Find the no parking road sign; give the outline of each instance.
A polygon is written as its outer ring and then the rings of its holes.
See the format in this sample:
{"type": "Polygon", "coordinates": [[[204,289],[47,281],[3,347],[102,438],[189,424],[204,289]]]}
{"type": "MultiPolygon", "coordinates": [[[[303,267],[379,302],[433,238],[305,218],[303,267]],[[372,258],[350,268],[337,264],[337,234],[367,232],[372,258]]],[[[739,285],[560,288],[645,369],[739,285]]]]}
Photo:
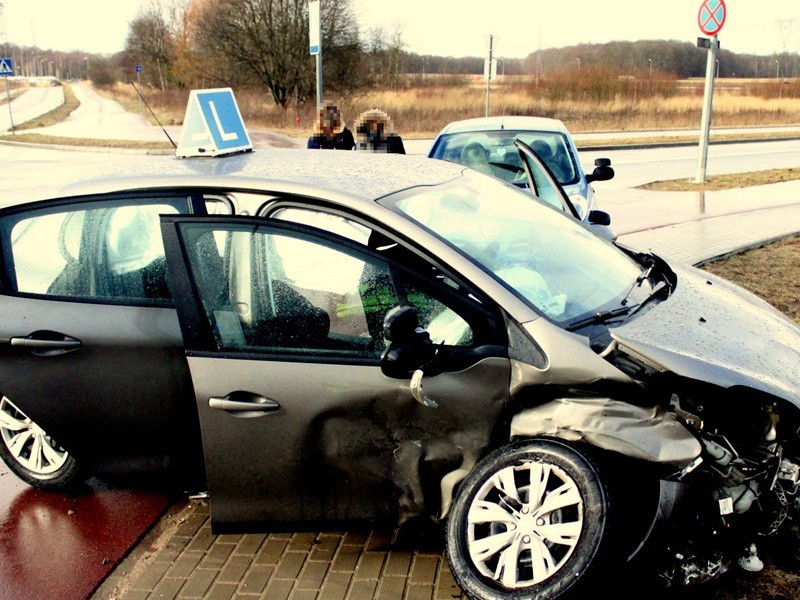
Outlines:
{"type": "Polygon", "coordinates": [[[700,8],[698,16],[698,23],[701,30],[705,35],[713,36],[717,34],[722,28],[724,24],[727,10],[724,0],[704,0],[700,8]]]}

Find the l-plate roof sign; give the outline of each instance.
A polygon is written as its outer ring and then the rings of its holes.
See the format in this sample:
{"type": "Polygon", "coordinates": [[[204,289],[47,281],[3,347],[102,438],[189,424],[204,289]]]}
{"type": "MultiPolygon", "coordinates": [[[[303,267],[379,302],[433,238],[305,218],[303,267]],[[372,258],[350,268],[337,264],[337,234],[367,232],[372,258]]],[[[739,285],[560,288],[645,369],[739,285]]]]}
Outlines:
{"type": "Polygon", "coordinates": [[[217,156],[253,150],[252,144],[244,124],[232,90],[227,88],[204,90],[191,90],[180,139],[176,153],[176,157],[203,156],[217,156]]]}

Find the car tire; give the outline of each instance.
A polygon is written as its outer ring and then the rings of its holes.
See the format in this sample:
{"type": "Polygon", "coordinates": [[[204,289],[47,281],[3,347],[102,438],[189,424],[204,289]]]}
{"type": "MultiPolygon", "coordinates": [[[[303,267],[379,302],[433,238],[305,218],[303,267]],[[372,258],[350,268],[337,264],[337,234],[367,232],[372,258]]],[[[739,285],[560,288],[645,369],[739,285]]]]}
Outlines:
{"type": "Polygon", "coordinates": [[[79,482],[80,471],[78,462],[6,397],[0,396],[0,456],[11,471],[34,488],[53,491],[67,491],[79,482]]]}
{"type": "Polygon", "coordinates": [[[612,553],[606,551],[611,538],[609,493],[587,453],[559,440],[533,439],[508,444],[482,459],[462,483],[448,519],[446,541],[448,559],[454,578],[470,598],[485,600],[506,599],[555,599],[575,594],[595,572],[601,558],[612,553]],[[539,500],[531,498],[531,480],[540,481],[539,500]]]}

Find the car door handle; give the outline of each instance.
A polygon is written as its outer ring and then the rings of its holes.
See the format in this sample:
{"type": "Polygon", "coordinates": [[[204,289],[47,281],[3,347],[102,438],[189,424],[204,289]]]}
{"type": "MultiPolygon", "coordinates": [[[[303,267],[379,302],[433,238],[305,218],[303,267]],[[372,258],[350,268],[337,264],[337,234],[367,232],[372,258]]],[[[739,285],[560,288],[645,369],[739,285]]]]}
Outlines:
{"type": "Polygon", "coordinates": [[[268,399],[258,395],[245,392],[233,392],[225,397],[210,397],[208,403],[210,408],[222,410],[229,412],[242,413],[269,413],[278,411],[280,408],[280,404],[274,400],[268,399]]]}
{"type": "Polygon", "coordinates": [[[35,355],[48,356],[66,353],[79,349],[82,344],[80,340],[66,335],[48,331],[38,331],[24,337],[11,337],[8,341],[12,347],[28,349],[35,355]]]}

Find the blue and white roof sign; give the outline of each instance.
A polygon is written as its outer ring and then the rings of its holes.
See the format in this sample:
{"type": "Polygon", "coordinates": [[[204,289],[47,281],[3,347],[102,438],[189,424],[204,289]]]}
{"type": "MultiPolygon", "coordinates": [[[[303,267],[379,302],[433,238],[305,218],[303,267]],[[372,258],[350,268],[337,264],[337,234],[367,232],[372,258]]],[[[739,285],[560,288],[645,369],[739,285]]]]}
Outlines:
{"type": "Polygon", "coordinates": [[[14,75],[12,59],[8,58],[0,58],[0,76],[12,76],[14,75]]]}
{"type": "Polygon", "coordinates": [[[220,88],[205,90],[193,90],[190,94],[180,138],[176,153],[176,157],[203,156],[218,156],[247,151],[251,151],[253,147],[231,88],[220,88]]]}

